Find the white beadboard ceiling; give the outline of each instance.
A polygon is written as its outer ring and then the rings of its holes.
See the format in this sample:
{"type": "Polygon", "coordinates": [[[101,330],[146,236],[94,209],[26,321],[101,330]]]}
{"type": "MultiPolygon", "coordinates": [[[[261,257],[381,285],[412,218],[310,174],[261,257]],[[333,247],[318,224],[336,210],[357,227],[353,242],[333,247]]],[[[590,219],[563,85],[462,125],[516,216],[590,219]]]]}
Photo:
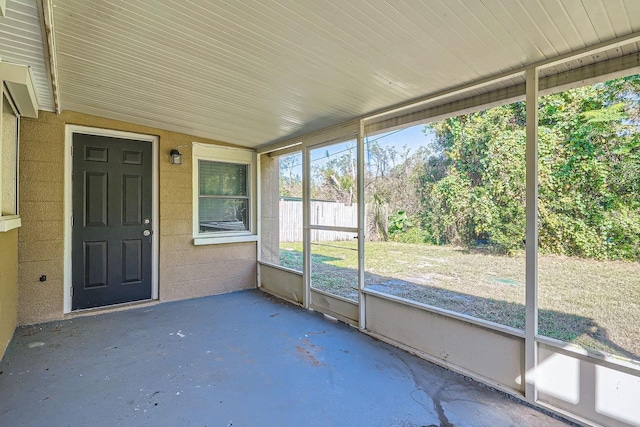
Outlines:
{"type": "MultiPolygon", "coordinates": [[[[316,130],[404,102],[492,76],[640,31],[640,0],[353,0],[283,1],[129,0],[49,0],[53,6],[61,108],[172,130],[251,147],[255,147],[316,130]]],[[[28,51],[18,62],[43,65],[42,48],[35,45],[37,29],[29,30],[27,40],[5,48],[5,41],[21,38],[25,28],[7,24],[0,18],[3,60],[28,51]]],[[[53,107],[44,69],[36,74],[39,99],[46,110],[53,107]]],[[[637,51],[636,43],[585,59],[592,62],[637,51]]],[[[35,0],[8,0],[8,9],[35,12],[35,0]]],[[[584,62],[557,65],[550,71],[561,72],[584,62]]],[[[38,21],[36,16],[23,16],[26,28],[38,21]]]]}

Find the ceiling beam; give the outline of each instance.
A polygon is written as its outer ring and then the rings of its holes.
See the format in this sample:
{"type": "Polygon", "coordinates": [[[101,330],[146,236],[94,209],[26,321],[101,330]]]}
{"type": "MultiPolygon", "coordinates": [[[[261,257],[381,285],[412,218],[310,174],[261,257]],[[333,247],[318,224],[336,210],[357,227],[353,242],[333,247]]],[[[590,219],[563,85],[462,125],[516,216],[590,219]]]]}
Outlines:
{"type": "Polygon", "coordinates": [[[49,73],[49,77],[54,103],[55,113],[60,114],[61,108],[58,71],[57,53],[56,49],[53,14],[53,9],[51,4],[51,0],[38,0],[38,5],[44,44],[45,54],[47,61],[47,66],[49,73]]]}

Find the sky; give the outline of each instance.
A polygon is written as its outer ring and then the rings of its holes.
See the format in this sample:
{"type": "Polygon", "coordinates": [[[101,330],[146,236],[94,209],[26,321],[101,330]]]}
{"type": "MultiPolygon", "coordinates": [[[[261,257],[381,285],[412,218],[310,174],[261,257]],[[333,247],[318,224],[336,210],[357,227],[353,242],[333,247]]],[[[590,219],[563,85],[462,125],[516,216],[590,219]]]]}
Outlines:
{"type": "MultiPolygon", "coordinates": [[[[420,146],[428,143],[429,139],[423,134],[424,125],[417,125],[408,128],[380,134],[370,137],[365,137],[365,143],[377,142],[382,147],[387,147],[391,146],[400,149],[406,146],[413,151],[420,146]]],[[[336,144],[312,150],[311,159],[311,163],[316,163],[326,159],[327,151],[330,157],[338,156],[348,151],[351,146],[354,150],[355,155],[355,138],[354,140],[336,144]]]]}
{"type": "MultiPolygon", "coordinates": [[[[424,125],[421,124],[410,127],[390,132],[379,134],[365,139],[365,143],[377,142],[382,147],[388,147],[393,146],[399,151],[405,146],[413,152],[419,147],[427,144],[432,140],[433,136],[428,137],[423,133],[424,125]]],[[[351,149],[355,157],[356,150],[356,139],[311,150],[311,162],[312,166],[325,163],[329,160],[340,156],[347,152],[351,149]]],[[[293,169],[293,175],[302,176],[302,168],[301,166],[302,158],[300,153],[293,169]]]]}
{"type": "Polygon", "coordinates": [[[368,139],[371,141],[376,140],[382,146],[393,146],[399,149],[406,145],[409,148],[413,151],[417,148],[426,144],[430,141],[431,137],[426,137],[423,131],[425,125],[421,124],[400,130],[374,136],[368,139]]]}

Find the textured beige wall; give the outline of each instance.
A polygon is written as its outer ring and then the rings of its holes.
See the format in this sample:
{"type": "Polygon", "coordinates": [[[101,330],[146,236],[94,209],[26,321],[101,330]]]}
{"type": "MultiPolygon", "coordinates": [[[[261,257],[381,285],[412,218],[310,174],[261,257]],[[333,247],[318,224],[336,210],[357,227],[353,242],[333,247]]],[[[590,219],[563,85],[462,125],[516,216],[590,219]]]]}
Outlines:
{"type": "Polygon", "coordinates": [[[196,246],[192,245],[192,217],[193,213],[192,200],[192,170],[191,143],[194,141],[215,143],[186,135],[167,132],[165,137],[157,130],[153,133],[160,136],[160,273],[160,300],[176,300],[222,293],[242,289],[257,287],[256,264],[257,251],[255,242],[230,244],[196,246]],[[183,165],[170,165],[168,153],[171,149],[181,145],[180,150],[183,155],[183,165]]]}
{"type": "Polygon", "coordinates": [[[22,225],[19,232],[18,311],[18,324],[27,324],[63,318],[63,287],[64,229],[63,218],[65,125],[70,124],[155,135],[160,139],[159,179],[160,203],[159,236],[160,240],[159,269],[159,296],[161,301],[184,299],[256,287],[256,242],[195,247],[192,243],[192,188],[191,145],[193,141],[217,143],[191,136],[73,112],[66,111],[59,115],[41,111],[39,119],[25,119],[21,120],[20,161],[20,210],[22,225]],[[179,166],[169,164],[169,151],[180,145],[184,163],[179,166]],[[43,274],[47,275],[47,282],[41,282],[37,279],[43,274]]]}
{"type": "Polygon", "coordinates": [[[0,361],[2,358],[7,346],[13,335],[16,324],[17,316],[17,268],[18,264],[17,249],[17,238],[18,230],[15,229],[8,232],[0,232],[0,361]]]}
{"type": "Polygon", "coordinates": [[[260,156],[261,183],[261,261],[279,264],[280,260],[279,249],[279,159],[270,157],[266,154],[260,156]]]}

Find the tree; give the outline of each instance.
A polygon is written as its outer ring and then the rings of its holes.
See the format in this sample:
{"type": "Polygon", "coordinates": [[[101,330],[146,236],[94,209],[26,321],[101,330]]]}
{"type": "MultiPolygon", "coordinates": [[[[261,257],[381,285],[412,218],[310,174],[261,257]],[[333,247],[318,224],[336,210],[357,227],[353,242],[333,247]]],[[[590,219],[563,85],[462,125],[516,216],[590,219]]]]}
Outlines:
{"type": "MultiPolygon", "coordinates": [[[[539,99],[539,243],[541,252],[608,259],[638,260],[640,256],[640,104],[640,77],[634,76],[545,96],[539,99]]],[[[451,118],[428,126],[437,136],[436,151],[426,162],[421,175],[422,191],[422,225],[432,242],[440,244],[452,243],[468,245],[484,243],[501,252],[512,253],[522,248],[525,228],[525,204],[524,195],[525,173],[524,149],[525,104],[519,102],[471,114],[451,118]]]]}
{"type": "Polygon", "coordinates": [[[604,259],[619,259],[638,260],[640,256],[640,186],[638,178],[640,170],[638,125],[640,77],[634,76],[543,97],[541,105],[540,146],[540,235],[541,249],[547,252],[604,259]]]}
{"type": "Polygon", "coordinates": [[[429,125],[436,135],[436,154],[429,158],[422,176],[423,191],[422,198],[423,211],[422,216],[423,225],[433,243],[472,245],[488,243],[497,251],[508,253],[516,251],[522,247],[525,227],[524,192],[525,173],[524,152],[525,145],[524,120],[524,107],[521,102],[467,115],[455,117],[429,125]]]}
{"type": "Polygon", "coordinates": [[[298,197],[302,198],[302,181],[300,175],[293,172],[299,167],[301,171],[302,157],[300,153],[299,153],[289,155],[280,157],[279,162],[279,167],[280,169],[279,178],[280,196],[298,197]]]}
{"type": "Polygon", "coordinates": [[[327,149],[325,152],[325,157],[316,160],[324,160],[318,165],[312,166],[312,179],[311,198],[339,201],[347,205],[351,205],[357,201],[356,192],[357,178],[355,152],[356,148],[355,144],[349,143],[346,150],[344,152],[331,155],[327,149]]]}

